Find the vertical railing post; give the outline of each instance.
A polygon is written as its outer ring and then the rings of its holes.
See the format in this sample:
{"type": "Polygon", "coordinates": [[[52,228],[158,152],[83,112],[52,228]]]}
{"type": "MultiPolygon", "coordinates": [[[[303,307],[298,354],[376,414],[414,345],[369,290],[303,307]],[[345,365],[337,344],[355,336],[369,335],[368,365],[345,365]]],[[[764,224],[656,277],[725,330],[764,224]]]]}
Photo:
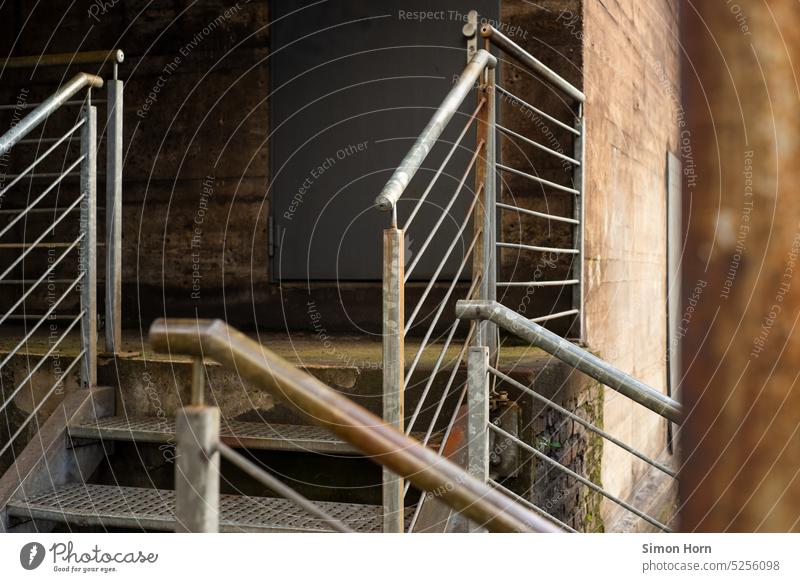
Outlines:
{"type": "Polygon", "coordinates": [[[176,532],[217,532],[219,528],[219,481],[220,455],[218,450],[220,418],[218,408],[204,406],[205,372],[203,358],[194,358],[192,364],[190,405],[185,407],[179,412],[176,423],[175,508],[176,532]]]}
{"type": "Polygon", "coordinates": [[[96,108],[90,105],[90,92],[87,92],[87,101],[83,108],[83,115],[86,120],[81,131],[81,154],[83,158],[80,171],[80,190],[82,198],[80,205],[80,231],[83,237],[80,247],[80,270],[83,278],[80,285],[81,293],[80,301],[83,314],[81,324],[81,346],[84,352],[81,364],[81,385],[87,388],[95,387],[97,383],[97,291],[96,258],[97,247],[96,222],[96,108]]]}
{"type": "MultiPolygon", "coordinates": [[[[482,235],[477,242],[474,256],[473,277],[481,280],[479,287],[480,299],[496,300],[496,170],[495,129],[496,104],[495,93],[495,67],[487,67],[485,74],[485,81],[479,89],[479,98],[484,97],[488,103],[480,110],[477,122],[477,142],[484,141],[484,151],[483,162],[476,165],[476,191],[482,187],[482,199],[476,206],[474,217],[474,226],[482,230],[482,235]]],[[[475,345],[487,345],[492,353],[495,349],[495,335],[489,322],[477,322],[475,345]]]]}
{"type": "Polygon", "coordinates": [[[105,290],[105,346],[108,353],[118,353],[121,348],[121,305],[122,183],[123,137],[123,81],[116,79],[107,81],[106,171],[106,245],[105,290]]]}
{"type": "MultiPolygon", "coordinates": [[[[383,335],[383,418],[385,423],[402,431],[404,423],[404,237],[404,231],[394,227],[384,230],[383,249],[383,335]]],[[[383,532],[395,533],[404,531],[404,480],[384,467],[382,488],[383,502],[383,532]]]]}
{"type": "Polygon", "coordinates": [[[176,426],[175,513],[177,532],[217,532],[219,528],[219,473],[220,457],[217,446],[219,434],[219,408],[199,405],[191,405],[181,409],[177,417],[176,426]]]}
{"type": "MultiPolygon", "coordinates": [[[[467,403],[468,407],[467,422],[467,472],[482,482],[487,482],[489,475],[489,440],[488,436],[489,412],[489,379],[488,375],[489,357],[489,348],[485,346],[471,346],[468,351],[467,370],[467,403]]],[[[470,531],[481,531],[480,524],[471,524],[470,531]]]]}
{"type": "Polygon", "coordinates": [[[580,163],[574,166],[573,175],[573,188],[578,191],[573,198],[573,218],[578,221],[574,229],[574,243],[578,253],[573,255],[572,278],[579,282],[572,288],[572,301],[573,309],[578,309],[577,320],[578,325],[576,332],[578,341],[585,341],[584,282],[585,269],[584,238],[584,175],[583,166],[584,162],[585,124],[583,113],[583,104],[579,103],[575,124],[575,128],[579,133],[574,140],[574,159],[580,163]]]}

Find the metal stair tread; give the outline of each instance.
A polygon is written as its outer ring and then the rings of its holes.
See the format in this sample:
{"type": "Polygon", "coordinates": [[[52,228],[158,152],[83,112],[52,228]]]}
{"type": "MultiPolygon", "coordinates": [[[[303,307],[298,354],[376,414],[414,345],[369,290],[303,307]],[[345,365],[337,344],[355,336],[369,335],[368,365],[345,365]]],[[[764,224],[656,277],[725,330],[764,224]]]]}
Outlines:
{"type": "MultiPolygon", "coordinates": [[[[12,500],[8,505],[9,515],[16,518],[53,520],[78,526],[173,531],[175,526],[174,511],[174,491],[168,490],[86,484],[69,484],[23,499],[12,500]]],[[[282,498],[254,497],[239,495],[220,495],[220,532],[333,532],[326,523],[308,514],[292,502],[282,498]]],[[[357,532],[380,532],[382,527],[382,506],[334,502],[315,502],[319,507],[357,532]]],[[[406,509],[406,522],[410,520],[413,509],[406,509]]]]}
{"type": "MultiPolygon", "coordinates": [[[[262,422],[226,421],[221,422],[220,439],[228,446],[258,450],[273,450],[348,455],[356,455],[360,454],[356,448],[321,427],[304,425],[276,424],[262,422]]],[[[69,425],[70,437],[77,438],[118,440],[157,443],[174,443],[175,423],[173,419],[154,417],[141,417],[135,418],[118,416],[80,421],[69,425]]],[[[425,435],[419,434],[411,434],[419,440],[425,435]]]]}
{"type": "MultiPolygon", "coordinates": [[[[305,451],[320,453],[343,454],[353,455],[359,453],[354,447],[322,428],[313,426],[262,423],[225,420],[220,425],[220,439],[229,446],[253,449],[274,450],[305,451]]],[[[135,418],[115,416],[79,422],[70,425],[69,432],[71,437],[161,443],[174,442],[175,422],[172,418],[144,417],[135,418]]]]}

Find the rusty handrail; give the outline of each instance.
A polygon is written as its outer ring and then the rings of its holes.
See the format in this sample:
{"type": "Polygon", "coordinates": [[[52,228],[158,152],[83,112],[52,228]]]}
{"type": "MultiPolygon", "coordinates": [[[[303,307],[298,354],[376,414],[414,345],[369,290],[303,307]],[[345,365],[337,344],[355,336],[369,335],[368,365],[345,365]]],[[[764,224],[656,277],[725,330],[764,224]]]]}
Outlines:
{"type": "Polygon", "coordinates": [[[413,439],[385,424],[381,419],[220,320],[158,319],[151,326],[149,334],[150,343],[156,351],[211,358],[236,370],[241,377],[267,390],[276,397],[291,405],[313,423],[329,430],[375,461],[407,479],[416,486],[436,496],[449,506],[493,532],[557,532],[561,530],[545,519],[473,477],[455,464],[423,446],[413,439]]]}

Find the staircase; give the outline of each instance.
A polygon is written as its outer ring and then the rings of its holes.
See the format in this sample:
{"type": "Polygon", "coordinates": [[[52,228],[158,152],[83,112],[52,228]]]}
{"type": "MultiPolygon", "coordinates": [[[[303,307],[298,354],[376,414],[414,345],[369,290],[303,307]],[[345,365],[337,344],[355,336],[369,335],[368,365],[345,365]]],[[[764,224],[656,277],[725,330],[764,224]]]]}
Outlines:
{"type": "MultiPolygon", "coordinates": [[[[19,426],[0,454],[0,530],[13,532],[78,530],[323,532],[562,531],[603,531],[603,506],[610,503],[625,513],[624,528],[668,531],[671,514],[633,494],[623,498],[605,489],[599,479],[604,446],[617,446],[658,472],[653,491],[671,491],[676,472],[669,454],[654,459],[603,430],[604,385],[674,424],[681,421],[680,405],[577,346],[584,337],[583,284],[583,94],[488,24],[478,30],[476,13],[465,28],[469,59],[463,73],[375,201],[376,208],[390,213],[390,225],[384,233],[383,306],[383,341],[337,337],[337,350],[360,355],[355,363],[335,359],[314,336],[261,334],[256,341],[216,322],[169,320],[154,323],[149,343],[120,330],[119,264],[121,125],[108,138],[106,207],[105,352],[98,343],[96,184],[96,113],[90,93],[105,81],[88,75],[54,94],[0,140],[3,154],[76,94],[82,95],[80,178],[81,220],[75,225],[81,261],[66,265],[79,294],[69,305],[79,311],[57,339],[58,355],[72,364],[56,370],[53,342],[41,324],[50,317],[44,305],[35,319],[42,328],[1,326],[3,403],[8,425],[19,426]],[[493,48],[573,100],[572,118],[561,123],[494,82],[497,58],[488,51],[493,48]],[[499,96],[552,121],[572,138],[575,152],[566,156],[496,123],[499,96]],[[496,140],[501,135],[544,150],[573,166],[568,185],[499,163],[496,140]],[[571,197],[571,217],[549,214],[505,202],[498,176],[508,174],[571,197]],[[452,173],[462,178],[432,229],[415,219],[453,152],[474,136],[469,165],[452,173]],[[535,240],[505,240],[501,229],[503,212],[568,225],[570,246],[545,247],[535,240]],[[440,169],[411,204],[404,207],[410,182],[456,113],[465,124],[440,169]],[[549,279],[515,270],[504,274],[497,264],[508,252],[559,255],[549,279]],[[558,309],[530,319],[507,307],[541,287],[558,290],[558,309]],[[466,197],[467,216],[458,218],[450,244],[432,243],[457,197],[466,197]],[[404,254],[413,227],[424,242],[407,265],[404,254]],[[557,325],[570,342],[538,325],[557,325]],[[446,264],[456,268],[450,281],[439,276],[446,264]],[[476,95],[477,106],[462,111],[468,95],[476,95]],[[427,251],[425,274],[413,273],[427,251]]],[[[121,123],[122,90],[115,66],[107,100],[109,128],[121,123]]]]}

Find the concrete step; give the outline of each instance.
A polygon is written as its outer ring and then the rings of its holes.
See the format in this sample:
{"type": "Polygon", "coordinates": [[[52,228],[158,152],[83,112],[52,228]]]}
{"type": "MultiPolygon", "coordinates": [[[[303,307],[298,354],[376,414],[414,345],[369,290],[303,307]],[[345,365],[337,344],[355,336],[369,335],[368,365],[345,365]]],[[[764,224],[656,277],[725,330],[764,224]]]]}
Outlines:
{"type": "MultiPolygon", "coordinates": [[[[230,447],[249,449],[306,452],[345,455],[356,455],[360,454],[353,446],[320,427],[303,425],[296,425],[223,420],[220,430],[220,439],[230,447]]],[[[118,416],[84,420],[71,424],[68,428],[71,438],[96,439],[118,441],[132,441],[145,443],[174,444],[175,432],[175,422],[171,419],[152,417],[131,418],[118,416]]],[[[433,439],[430,446],[438,446],[438,439],[433,439]]],[[[411,434],[419,440],[425,435],[419,434],[411,434]]]]}
{"type": "MultiPolygon", "coordinates": [[[[174,492],[170,490],[81,484],[68,484],[25,499],[15,500],[8,505],[9,516],[19,520],[48,520],[80,527],[167,531],[173,531],[175,527],[174,508],[174,492]]],[[[290,501],[280,498],[254,497],[235,495],[220,495],[220,530],[227,532],[280,532],[284,533],[307,532],[332,532],[330,526],[305,512],[290,501]]],[[[328,502],[316,502],[319,507],[354,530],[365,533],[380,533],[382,525],[381,507],[374,505],[328,502]]],[[[406,509],[406,521],[410,520],[413,509],[406,509]]]]}

